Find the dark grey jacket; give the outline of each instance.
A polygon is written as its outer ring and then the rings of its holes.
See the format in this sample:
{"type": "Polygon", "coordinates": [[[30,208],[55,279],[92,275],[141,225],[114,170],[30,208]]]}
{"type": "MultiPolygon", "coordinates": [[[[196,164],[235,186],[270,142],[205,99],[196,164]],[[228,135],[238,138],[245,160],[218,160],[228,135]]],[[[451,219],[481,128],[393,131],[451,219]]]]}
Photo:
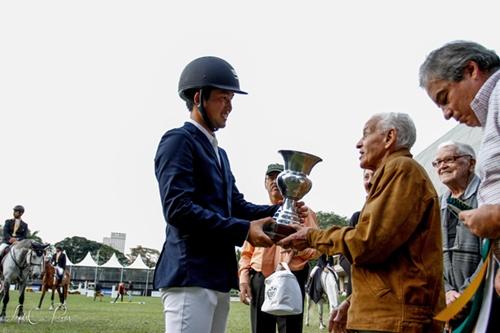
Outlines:
{"type": "MultiPolygon", "coordinates": [[[[445,291],[455,290],[461,292],[468,286],[477,269],[481,259],[480,251],[482,239],[472,234],[462,221],[458,221],[456,228],[456,236],[454,244],[448,244],[448,224],[459,219],[454,214],[450,214],[447,205],[447,200],[451,194],[448,190],[441,195],[440,202],[441,221],[444,258],[444,273],[445,291]]],[[[474,208],[478,207],[476,195],[480,182],[479,176],[475,175],[469,183],[461,199],[465,203],[474,208]]]]}

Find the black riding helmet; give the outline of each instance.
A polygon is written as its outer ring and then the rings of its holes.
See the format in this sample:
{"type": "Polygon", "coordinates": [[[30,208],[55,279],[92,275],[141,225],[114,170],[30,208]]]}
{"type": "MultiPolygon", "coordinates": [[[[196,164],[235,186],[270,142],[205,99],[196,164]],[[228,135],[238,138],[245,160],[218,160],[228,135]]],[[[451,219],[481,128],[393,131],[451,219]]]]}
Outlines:
{"type": "Polygon", "coordinates": [[[24,211],[25,211],[23,206],[21,205],[16,205],[13,209],[14,211],[18,211],[22,213],[24,213],[24,211]]]}
{"type": "MultiPolygon", "coordinates": [[[[229,91],[240,94],[248,94],[240,89],[239,80],[233,67],[227,62],[221,58],[210,56],[198,58],[192,61],[186,66],[181,74],[178,87],[178,92],[181,98],[186,101],[190,101],[192,97],[185,93],[193,90],[200,90],[200,94],[203,95],[203,88],[216,88],[229,91]]],[[[198,108],[206,124],[215,131],[216,130],[208,118],[201,102],[198,108]]],[[[203,97],[199,99],[203,102],[203,97]]]]}

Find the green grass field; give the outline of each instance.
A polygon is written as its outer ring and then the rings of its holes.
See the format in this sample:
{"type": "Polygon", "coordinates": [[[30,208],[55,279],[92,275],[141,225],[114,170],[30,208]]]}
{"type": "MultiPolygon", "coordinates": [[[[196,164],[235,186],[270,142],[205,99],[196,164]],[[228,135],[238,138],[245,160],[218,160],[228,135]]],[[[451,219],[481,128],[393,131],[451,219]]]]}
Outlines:
{"type": "MultiPolygon", "coordinates": [[[[124,299],[124,303],[110,304],[111,298],[106,296],[101,302],[94,302],[92,298],[79,295],[68,295],[68,312],[69,320],[59,321],[55,320],[51,325],[52,312],[48,310],[50,299],[45,297],[42,310],[31,312],[31,319],[38,323],[34,325],[24,322],[19,324],[11,318],[17,304],[18,293],[13,291],[7,309],[8,322],[0,324],[0,333],[20,333],[32,332],[41,333],[45,332],[58,333],[122,333],[126,332],[149,333],[161,333],[164,329],[162,307],[159,298],[143,297],[134,297],[133,302],[129,303],[124,299]],[[144,302],[144,304],[137,303],[144,302]]],[[[250,332],[249,307],[238,302],[231,302],[231,307],[227,332],[231,333],[250,332]]],[[[38,304],[40,293],[26,293],[25,310],[26,314],[38,304]]],[[[318,319],[315,310],[312,316],[311,327],[304,328],[304,333],[320,332],[318,328],[318,319]]]]}

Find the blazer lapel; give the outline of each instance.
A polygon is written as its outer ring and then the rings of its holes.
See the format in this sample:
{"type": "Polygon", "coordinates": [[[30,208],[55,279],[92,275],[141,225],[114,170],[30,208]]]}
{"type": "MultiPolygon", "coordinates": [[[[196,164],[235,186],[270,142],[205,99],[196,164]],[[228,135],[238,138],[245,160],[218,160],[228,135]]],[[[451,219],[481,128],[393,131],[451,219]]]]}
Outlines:
{"type": "MultiPolygon", "coordinates": [[[[184,127],[196,138],[196,141],[200,143],[207,154],[212,157],[220,176],[224,176],[224,175],[219,164],[217,160],[217,157],[213,148],[209,140],[204,133],[202,133],[197,127],[192,124],[188,122],[186,122],[184,127]]],[[[220,153],[220,148],[219,151],[220,153]]]]}
{"type": "Polygon", "coordinates": [[[232,206],[232,183],[230,169],[228,159],[226,154],[224,150],[219,148],[219,153],[221,160],[222,173],[224,178],[224,182],[226,186],[226,193],[228,212],[229,216],[231,216],[232,206]]]}

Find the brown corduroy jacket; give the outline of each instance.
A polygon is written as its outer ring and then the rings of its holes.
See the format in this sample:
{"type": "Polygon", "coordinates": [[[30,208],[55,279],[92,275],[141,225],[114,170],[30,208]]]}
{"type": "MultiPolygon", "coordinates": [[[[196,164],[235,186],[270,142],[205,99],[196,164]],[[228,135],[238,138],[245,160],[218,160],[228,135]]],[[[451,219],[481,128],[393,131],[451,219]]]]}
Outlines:
{"type": "Polygon", "coordinates": [[[443,268],[439,202],[436,192],[425,170],[414,160],[408,150],[404,149],[392,153],[376,171],[372,179],[372,186],[356,227],[333,227],[327,230],[312,230],[307,233],[310,246],[330,255],[342,253],[352,262],[352,294],[348,317],[347,328],[355,330],[373,330],[412,333],[442,332],[442,324],[431,319],[445,306],[443,282],[443,268]]]}

